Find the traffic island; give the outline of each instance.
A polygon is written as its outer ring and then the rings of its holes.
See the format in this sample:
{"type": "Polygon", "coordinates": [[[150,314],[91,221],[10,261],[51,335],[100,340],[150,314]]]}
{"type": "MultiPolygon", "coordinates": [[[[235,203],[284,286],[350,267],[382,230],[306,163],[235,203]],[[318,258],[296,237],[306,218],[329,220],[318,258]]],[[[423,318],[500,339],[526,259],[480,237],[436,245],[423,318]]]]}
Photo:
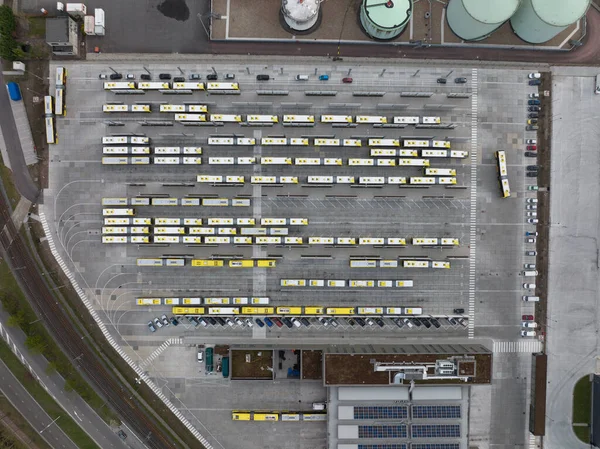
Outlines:
{"type": "Polygon", "coordinates": [[[592,384],[589,374],[580,379],[575,385],[573,393],[573,402],[572,425],[574,433],[582,442],[586,443],[590,442],[591,401],[592,397],[592,384]]]}

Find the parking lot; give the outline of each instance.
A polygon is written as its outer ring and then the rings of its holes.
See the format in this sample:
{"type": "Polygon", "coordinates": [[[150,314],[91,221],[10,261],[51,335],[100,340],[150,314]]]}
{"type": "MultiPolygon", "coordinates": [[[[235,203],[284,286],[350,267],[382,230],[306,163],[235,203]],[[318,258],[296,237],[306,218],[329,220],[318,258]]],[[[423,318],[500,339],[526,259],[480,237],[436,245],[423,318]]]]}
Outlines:
{"type": "MultiPolygon", "coordinates": [[[[527,71],[456,69],[446,85],[435,82],[450,70],[407,68],[383,71],[376,66],[259,66],[252,63],[214,67],[219,76],[233,72],[242,92],[238,95],[216,95],[201,91],[186,95],[170,95],[151,90],[142,95],[118,95],[104,88],[98,74],[111,74],[109,68],[92,63],[68,66],[67,117],[57,119],[58,144],[50,148],[50,188],[46,191],[43,209],[53,227],[53,237],[105,321],[129,352],[142,363],[169,338],[182,338],[183,345],[211,340],[262,343],[301,336],[304,342],[327,340],[339,342],[393,336],[435,338],[490,338],[501,341],[519,340],[521,314],[533,312],[533,306],[521,301],[523,264],[536,261],[524,252],[535,248],[525,243],[525,232],[534,228],[525,224],[525,197],[531,196],[525,175],[524,139],[536,136],[525,132],[528,93],[535,91],[526,84],[527,71]],[[182,245],[102,244],[102,199],[166,195],[173,198],[249,198],[248,207],[164,206],[135,206],[135,218],[306,218],[308,225],[287,227],[290,236],[303,238],[303,245],[182,245]],[[210,325],[198,325],[185,319],[150,333],[147,323],[157,317],[173,315],[171,305],[136,306],[136,298],[191,298],[270,298],[268,307],[381,308],[422,309],[422,318],[434,317],[438,322],[417,323],[405,313],[412,325],[397,326],[389,315],[381,314],[383,325],[364,325],[340,317],[326,326],[314,317],[308,317],[311,326],[210,325]],[[415,187],[409,184],[370,186],[341,184],[307,185],[308,176],[381,177],[423,177],[423,167],[349,166],[348,158],[370,158],[368,139],[450,141],[451,149],[469,152],[466,158],[430,158],[430,167],[456,169],[456,184],[415,187]],[[102,165],[102,137],[128,133],[150,137],[150,147],[202,147],[202,165],[102,165]],[[235,124],[187,126],[174,122],[174,113],[158,113],[160,104],[206,104],[209,114],[278,115],[279,123],[266,126],[235,124]],[[437,117],[450,128],[385,127],[362,124],[346,128],[320,122],[321,115],[385,116],[390,124],[397,116],[437,117]],[[273,157],[342,159],[342,165],[329,166],[271,165],[209,165],[211,157],[273,157]],[[404,238],[407,244],[399,247],[376,244],[359,245],[307,244],[309,238],[404,238]],[[501,199],[495,150],[506,150],[512,198],[501,199]],[[102,113],[103,103],[151,104],[152,113],[102,113]],[[137,258],[187,258],[185,267],[137,267],[137,258]],[[276,260],[275,268],[228,268],[230,258],[276,260]],[[256,139],[253,146],[208,145],[208,138],[231,136],[256,139]],[[243,185],[196,183],[197,176],[244,176],[243,185]],[[350,260],[397,260],[397,268],[350,268],[350,260]],[[282,115],[314,115],[314,127],[282,126],[282,115]],[[262,146],[261,138],[308,138],[311,145],[262,146]],[[353,281],[412,281],[412,287],[351,287],[353,281]],[[447,247],[411,244],[413,238],[457,238],[460,245],[447,247]],[[251,176],[298,177],[298,183],[271,185],[250,183],[251,176]],[[451,268],[402,268],[405,259],[448,262],[451,268]],[[361,147],[313,145],[316,138],[361,140],[361,147]],[[324,286],[282,286],[282,280],[324,280],[324,286]],[[215,268],[191,266],[191,260],[224,259],[224,266],[215,268]],[[287,95],[257,95],[258,90],[287,91],[287,95]],[[307,91],[336,91],[334,96],[305,95],[307,91]],[[344,280],[344,287],[325,287],[327,280],[344,280]],[[142,126],[143,121],[163,121],[164,126],[142,126]],[[270,81],[257,82],[257,74],[270,74],[270,81]],[[297,74],[309,74],[309,81],[295,81],[297,74]],[[467,84],[454,84],[454,77],[467,77],[467,84]],[[350,85],[340,81],[350,74],[354,80],[350,85]],[[449,98],[448,94],[468,94],[466,98],[449,98]],[[124,126],[106,126],[109,119],[124,126]],[[330,80],[318,80],[325,73],[330,80]]],[[[176,359],[177,343],[147,362],[149,372],[187,389],[168,374],[169,361],[176,359]]],[[[205,83],[206,66],[144,64],[157,80],[159,72],[183,77],[198,72],[205,83]]],[[[116,71],[135,74],[139,83],[142,66],[111,65],[116,71]]],[[[527,370],[527,363],[514,359],[516,370],[527,370]]],[[[203,406],[180,396],[189,409],[203,406]]],[[[310,443],[298,440],[293,447],[310,447],[310,443]]]]}

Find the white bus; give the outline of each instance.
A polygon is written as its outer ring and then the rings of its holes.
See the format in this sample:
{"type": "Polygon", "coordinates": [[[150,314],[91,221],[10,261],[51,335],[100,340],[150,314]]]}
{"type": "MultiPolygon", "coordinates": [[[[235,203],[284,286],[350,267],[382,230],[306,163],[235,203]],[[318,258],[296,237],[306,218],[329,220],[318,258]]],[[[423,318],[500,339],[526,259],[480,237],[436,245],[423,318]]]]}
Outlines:
{"type": "Polygon", "coordinates": [[[209,157],[207,162],[211,165],[234,165],[235,163],[235,158],[233,157],[209,157]]]}
{"type": "Polygon", "coordinates": [[[309,245],[333,245],[334,243],[334,238],[332,237],[309,237],[308,241],[309,245]]]}
{"type": "Polygon", "coordinates": [[[369,139],[368,141],[368,145],[371,146],[388,146],[399,147],[400,145],[400,140],[396,139],[369,139]]]}
{"type": "Polygon", "coordinates": [[[396,185],[407,184],[407,178],[405,177],[388,177],[387,179],[387,183],[391,185],[396,185]]]}
{"type": "Polygon", "coordinates": [[[278,179],[274,176],[251,176],[251,184],[276,184],[278,179]]]}
{"type": "Polygon", "coordinates": [[[247,115],[247,117],[246,121],[249,123],[278,123],[279,120],[277,115],[247,115]]]}
{"type": "Polygon", "coordinates": [[[180,154],[181,152],[181,147],[155,147],[154,150],[154,154],[180,154]]]}
{"type": "Polygon", "coordinates": [[[333,181],[333,176],[308,176],[307,181],[310,184],[331,184],[335,181],[333,181]]]}
{"type": "Polygon", "coordinates": [[[381,185],[385,184],[385,178],[383,177],[359,177],[359,179],[358,183],[362,185],[381,185]]]}
{"type": "Polygon", "coordinates": [[[384,116],[356,116],[356,123],[369,124],[386,124],[388,119],[384,116]]]}
{"type": "Polygon", "coordinates": [[[397,156],[398,152],[396,149],[370,149],[370,156],[373,157],[393,157],[397,156]]]}
{"type": "Polygon", "coordinates": [[[129,152],[129,147],[120,147],[114,146],[106,147],[107,146],[103,147],[103,154],[128,154],[129,152]]]}
{"type": "Polygon", "coordinates": [[[357,147],[361,147],[362,145],[362,143],[361,139],[343,139],[343,146],[357,147]]]}
{"type": "MultiPolygon", "coordinates": [[[[110,157],[103,157],[102,160],[102,164],[105,165],[126,165],[130,162],[128,157],[112,157],[108,156],[110,157]]],[[[51,143],[53,142],[48,142],[51,143]]]]}
{"type": "Polygon", "coordinates": [[[469,154],[468,151],[456,150],[451,150],[450,153],[450,157],[453,158],[464,158],[468,157],[469,154]]]}
{"type": "Polygon", "coordinates": [[[187,112],[196,113],[207,113],[208,109],[207,105],[195,104],[187,104],[186,106],[186,110],[187,112]]]}
{"type": "Polygon", "coordinates": [[[388,237],[390,238],[386,238],[386,244],[389,246],[406,246],[406,239],[404,238],[398,238],[388,237]]]}
{"type": "Polygon", "coordinates": [[[293,161],[295,165],[309,165],[313,166],[318,165],[322,165],[322,160],[319,158],[297,158],[293,161]]]}
{"type": "Polygon", "coordinates": [[[445,148],[450,149],[451,145],[449,141],[433,140],[432,143],[432,147],[437,148],[445,148]]]}
{"type": "Polygon", "coordinates": [[[255,138],[239,137],[237,137],[235,143],[237,145],[254,145],[256,144],[256,140],[255,138]]]}
{"type": "Polygon", "coordinates": [[[103,211],[103,216],[133,216],[135,213],[134,209],[130,208],[104,208],[103,211]]]}
{"type": "Polygon", "coordinates": [[[256,157],[237,157],[236,160],[236,164],[241,165],[249,165],[256,164],[256,157]]]}
{"type": "Polygon", "coordinates": [[[136,89],[136,84],[133,82],[105,82],[104,85],[104,89],[107,90],[125,90],[136,89]]]}
{"type": "Polygon", "coordinates": [[[412,166],[429,167],[430,163],[431,162],[427,159],[417,159],[419,158],[411,159],[402,158],[398,159],[398,165],[401,166],[412,166]]]}
{"type": "Polygon", "coordinates": [[[349,159],[348,160],[348,165],[351,166],[374,166],[375,159],[365,158],[351,158],[349,159]]]}
{"type": "Polygon", "coordinates": [[[206,88],[207,91],[212,91],[216,90],[225,91],[239,91],[239,84],[237,83],[214,82],[209,82],[211,83],[207,83],[206,88]]]}
{"type": "Polygon", "coordinates": [[[149,104],[133,104],[135,105],[131,105],[130,112],[151,112],[151,105],[149,104]]]}
{"type": "Polygon", "coordinates": [[[160,112],[186,112],[185,105],[165,104],[161,104],[159,108],[160,112]]]}
{"type": "Polygon", "coordinates": [[[175,114],[175,121],[184,122],[206,122],[206,115],[204,114],[184,114],[179,113],[175,114]]]}
{"type": "Polygon", "coordinates": [[[309,145],[309,139],[307,138],[290,138],[290,145],[307,146],[309,145]]]}
{"type": "Polygon", "coordinates": [[[299,180],[298,177],[288,176],[283,176],[279,177],[279,183],[286,184],[298,184],[299,180]]]}
{"type": "Polygon", "coordinates": [[[449,169],[429,168],[425,168],[424,171],[425,176],[456,176],[456,170],[454,169],[449,169]]]}
{"type": "Polygon", "coordinates": [[[103,107],[103,112],[128,112],[128,105],[122,104],[104,104],[103,107]]]}
{"type": "MultiPolygon", "coordinates": [[[[146,90],[169,90],[171,85],[167,82],[139,82],[138,85],[139,89],[146,90]]],[[[135,83],[130,83],[133,84],[135,83]]]]}
{"type": "Polygon", "coordinates": [[[212,122],[241,123],[242,121],[242,116],[240,115],[235,115],[215,114],[211,114],[210,117],[210,121],[212,122]]]}
{"type": "Polygon", "coordinates": [[[355,177],[351,176],[336,176],[335,179],[335,183],[342,184],[354,184],[355,182],[355,177]]]}
{"type": "Polygon", "coordinates": [[[317,138],[315,139],[314,140],[314,145],[317,146],[340,146],[340,139],[333,139],[317,138]]]}
{"type": "Polygon", "coordinates": [[[127,236],[102,236],[102,243],[127,243],[127,236]]]}
{"type": "Polygon", "coordinates": [[[377,162],[377,166],[396,166],[396,160],[394,159],[381,158],[376,160],[377,162]]]}
{"type": "Polygon", "coordinates": [[[326,165],[332,165],[339,166],[343,165],[343,160],[340,158],[324,158],[323,160],[323,164],[326,165]]]}
{"type": "Polygon", "coordinates": [[[321,115],[321,122],[324,123],[329,123],[342,124],[351,123],[354,121],[353,120],[352,116],[336,115],[321,115]]]}
{"type": "Polygon", "coordinates": [[[444,158],[449,157],[449,151],[447,150],[429,150],[423,149],[425,150],[421,150],[421,156],[424,157],[444,158]]]}
{"type": "Polygon", "coordinates": [[[204,83],[192,82],[174,82],[173,85],[173,89],[176,90],[204,90],[204,83]]]}
{"type": "Polygon", "coordinates": [[[198,198],[182,198],[181,201],[181,206],[199,206],[200,204],[200,199],[198,198]]]}
{"type": "Polygon", "coordinates": [[[260,164],[263,165],[290,165],[292,164],[292,160],[291,158],[281,157],[261,157],[260,160],[260,164]]]}
{"type": "Polygon", "coordinates": [[[303,243],[303,238],[301,237],[284,237],[284,244],[289,245],[295,244],[300,245],[304,244],[303,243]]]}
{"type": "Polygon", "coordinates": [[[427,140],[403,140],[403,146],[407,148],[417,148],[421,147],[425,148],[429,147],[429,141],[427,140]]]}
{"type": "Polygon", "coordinates": [[[393,119],[393,123],[396,124],[411,124],[415,125],[419,123],[419,117],[417,116],[395,116],[393,119]]]}
{"type": "Polygon", "coordinates": [[[44,97],[44,112],[46,117],[52,117],[54,114],[54,100],[52,96],[48,95],[44,97]]]}
{"type": "Polygon", "coordinates": [[[209,137],[208,140],[208,144],[211,145],[234,145],[234,138],[232,137],[209,137]]]}
{"type": "Polygon", "coordinates": [[[255,244],[261,244],[259,245],[270,244],[281,244],[281,237],[274,237],[258,236],[260,237],[255,237],[255,244]]]}
{"type": "Polygon", "coordinates": [[[67,78],[67,72],[65,68],[63,67],[57,67],[56,69],[55,86],[57,87],[64,88],[66,84],[67,78]]]}
{"type": "Polygon", "coordinates": [[[151,201],[151,205],[154,206],[176,206],[180,203],[179,202],[177,198],[152,198],[151,201]]]}
{"type": "Polygon", "coordinates": [[[284,115],[283,118],[283,123],[314,123],[315,119],[314,115],[284,115]]]}
{"type": "Polygon", "coordinates": [[[383,238],[371,238],[373,237],[368,238],[364,238],[360,237],[358,243],[360,245],[384,245],[385,243],[385,239],[383,238]]]}
{"type": "Polygon", "coordinates": [[[267,146],[278,145],[287,145],[287,139],[284,137],[266,137],[261,138],[261,145],[267,146]]]}
{"type": "Polygon", "coordinates": [[[181,164],[181,159],[178,157],[154,157],[153,162],[154,164],[163,165],[168,165],[181,164]]]}
{"type": "Polygon", "coordinates": [[[57,141],[55,128],[54,123],[54,118],[52,117],[45,117],[45,124],[46,140],[48,144],[55,144],[57,141]]]}
{"type": "Polygon", "coordinates": [[[399,149],[398,152],[398,156],[403,157],[418,157],[418,152],[417,150],[405,149],[399,149]]]}
{"type": "Polygon", "coordinates": [[[424,116],[423,118],[422,116],[422,123],[425,124],[440,124],[441,122],[441,118],[439,117],[428,117],[424,116]]]}

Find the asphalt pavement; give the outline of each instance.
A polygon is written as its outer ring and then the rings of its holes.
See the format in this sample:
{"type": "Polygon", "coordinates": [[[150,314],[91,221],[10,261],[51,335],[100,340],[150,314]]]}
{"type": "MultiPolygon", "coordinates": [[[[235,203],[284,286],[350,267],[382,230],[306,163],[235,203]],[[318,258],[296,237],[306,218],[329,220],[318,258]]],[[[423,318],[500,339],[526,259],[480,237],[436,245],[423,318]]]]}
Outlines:
{"type": "MultiPolygon", "coordinates": [[[[66,392],[64,388],[65,380],[56,372],[50,375],[46,373],[48,362],[42,354],[31,354],[25,346],[26,337],[23,332],[13,327],[6,326],[9,316],[6,312],[0,310],[0,321],[2,325],[2,335],[9,334],[11,343],[24,357],[46,388],[49,393],[85,432],[102,448],[125,448],[123,441],[116,435],[115,430],[109,427],[102,419],[80,396],[73,392],[66,392]]],[[[131,431],[125,428],[124,432],[128,435],[127,446],[133,448],[146,447],[138,441],[131,431]]],[[[4,388],[3,382],[0,388],[4,388]]]]}
{"type": "Polygon", "coordinates": [[[0,389],[18,411],[22,414],[32,427],[37,430],[52,448],[78,449],[77,445],[70,440],[69,438],[35,400],[25,389],[4,363],[0,360],[0,389]]]}
{"type": "MultiPolygon", "coordinates": [[[[0,125],[8,153],[14,181],[16,187],[22,196],[35,203],[39,195],[39,191],[32,179],[28,169],[26,163],[12,110],[12,108],[6,106],[0,108],[0,125]]],[[[10,100],[6,89],[0,89],[0,104],[5,105],[9,105],[10,100]]],[[[0,72],[0,85],[5,85],[5,81],[2,74],[3,66],[0,72]]]]}

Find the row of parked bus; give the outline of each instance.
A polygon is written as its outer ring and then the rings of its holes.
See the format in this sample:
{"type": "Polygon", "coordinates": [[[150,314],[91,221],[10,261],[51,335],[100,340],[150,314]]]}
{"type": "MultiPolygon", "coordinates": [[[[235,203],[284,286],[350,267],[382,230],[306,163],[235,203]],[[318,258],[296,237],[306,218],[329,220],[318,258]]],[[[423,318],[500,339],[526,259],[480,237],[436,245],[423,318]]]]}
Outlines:
{"type": "Polygon", "coordinates": [[[132,79],[127,81],[114,81],[104,82],[104,89],[114,91],[148,90],[167,91],[171,90],[188,91],[199,91],[204,90],[209,91],[240,91],[239,83],[215,82],[210,82],[206,83],[194,81],[195,82],[171,82],[164,80],[154,82],[150,81],[143,81],[137,82],[132,79]]]}
{"type": "Polygon", "coordinates": [[[183,298],[175,297],[171,298],[159,297],[141,297],[136,299],[136,305],[141,306],[167,305],[172,306],[177,306],[181,305],[185,306],[206,305],[268,305],[270,301],[270,297],[193,297],[183,298]]]}
{"type": "MultiPolygon", "coordinates": [[[[240,268],[272,268],[276,267],[276,260],[268,259],[192,259],[190,264],[194,267],[219,267],[240,268]]],[[[150,267],[181,266],[186,266],[186,259],[182,258],[137,258],[137,266],[150,267]]]]}
{"type": "MultiPolygon", "coordinates": [[[[129,198],[130,205],[141,206],[194,206],[217,207],[225,207],[229,206],[238,207],[246,207],[250,206],[250,199],[246,198],[183,198],[161,197],[148,198],[146,197],[129,198]]],[[[131,216],[135,215],[135,208],[103,208],[103,216],[131,216]]]]}
{"type": "Polygon", "coordinates": [[[54,144],[58,142],[56,130],[55,117],[64,116],[66,115],[66,102],[65,95],[66,91],[67,75],[66,67],[57,67],[55,74],[55,96],[48,95],[44,97],[44,108],[45,124],[46,140],[48,144],[54,144]]]}
{"type": "Polygon", "coordinates": [[[232,421],[239,421],[299,421],[318,422],[327,421],[327,414],[322,412],[321,413],[313,412],[302,412],[280,411],[250,411],[234,410],[232,413],[232,421]]]}
{"type": "Polygon", "coordinates": [[[212,315],[221,316],[252,315],[299,316],[338,316],[342,317],[361,316],[407,316],[422,315],[423,312],[421,307],[383,306],[332,307],[314,306],[290,306],[268,307],[187,307],[174,306],[172,310],[173,315],[180,316],[193,316],[212,315]]]}
{"type": "MultiPolygon", "coordinates": [[[[288,176],[250,176],[249,180],[251,184],[299,184],[301,179],[307,184],[338,184],[381,185],[385,184],[396,185],[411,184],[415,185],[422,184],[446,184],[453,185],[457,183],[456,178],[451,174],[456,172],[454,169],[429,169],[425,168],[425,173],[431,174],[424,177],[366,177],[344,176],[308,176],[304,177],[288,176]]],[[[216,184],[244,184],[247,178],[243,176],[200,175],[199,175],[197,175],[197,183],[216,184]]]]}
{"type": "Polygon", "coordinates": [[[413,280],[358,280],[354,279],[346,280],[302,279],[280,279],[280,287],[332,287],[371,288],[375,287],[382,288],[400,288],[413,287],[413,280]]]}
{"type": "MultiPolygon", "coordinates": [[[[137,217],[132,219],[128,218],[104,218],[104,225],[123,225],[128,226],[132,224],[140,226],[144,225],[165,226],[200,226],[204,224],[211,226],[254,226],[258,224],[261,226],[283,226],[287,225],[296,226],[304,226],[309,224],[308,218],[262,218],[258,219],[250,217],[222,218],[211,217],[205,218],[177,218],[165,217],[145,218],[137,217]]],[[[251,235],[267,235],[266,229],[264,233],[257,233],[251,235]]],[[[117,205],[115,204],[107,204],[103,201],[103,205],[117,205]]],[[[104,200],[110,200],[106,197],[104,200]]]]}

